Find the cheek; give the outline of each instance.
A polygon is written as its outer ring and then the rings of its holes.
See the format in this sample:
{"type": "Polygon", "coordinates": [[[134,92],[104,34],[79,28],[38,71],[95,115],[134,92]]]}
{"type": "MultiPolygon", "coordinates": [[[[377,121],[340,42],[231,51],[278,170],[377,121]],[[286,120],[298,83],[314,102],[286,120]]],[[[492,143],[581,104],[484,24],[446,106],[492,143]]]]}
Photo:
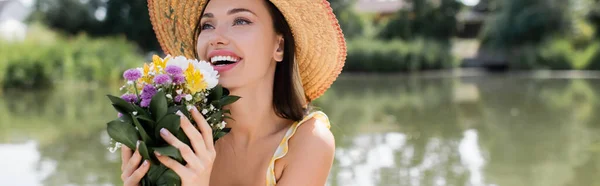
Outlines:
{"type": "Polygon", "coordinates": [[[265,30],[255,29],[256,30],[239,31],[241,32],[231,35],[235,35],[234,39],[237,46],[242,50],[244,54],[246,59],[252,63],[257,63],[266,64],[259,66],[264,66],[268,65],[271,61],[274,50],[273,45],[273,39],[266,34],[265,30]]]}
{"type": "Polygon", "coordinates": [[[199,58],[202,60],[208,60],[206,59],[202,59],[207,55],[206,53],[208,45],[208,39],[204,38],[205,37],[200,36],[197,41],[196,48],[197,53],[199,58]]]}

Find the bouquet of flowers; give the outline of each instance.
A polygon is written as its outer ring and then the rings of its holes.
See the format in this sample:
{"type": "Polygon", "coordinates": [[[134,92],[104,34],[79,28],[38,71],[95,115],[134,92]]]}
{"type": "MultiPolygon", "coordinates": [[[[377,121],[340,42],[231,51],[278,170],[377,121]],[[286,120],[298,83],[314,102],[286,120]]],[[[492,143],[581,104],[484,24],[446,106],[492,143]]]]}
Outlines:
{"type": "MultiPolygon", "coordinates": [[[[156,151],[163,155],[171,157],[184,165],[186,164],[178,150],[163,140],[160,136],[160,129],[164,128],[168,130],[184,143],[190,146],[190,141],[186,135],[180,127],[180,117],[175,112],[181,111],[186,117],[191,118],[189,110],[195,107],[202,114],[213,130],[214,142],[229,132],[231,128],[225,128],[226,124],[224,119],[229,118],[230,111],[222,108],[238,100],[237,96],[229,95],[229,91],[218,84],[219,75],[208,62],[189,59],[182,56],[173,57],[168,55],[164,59],[155,55],[151,64],[145,63],[143,67],[128,70],[123,74],[126,84],[120,89],[126,93],[119,97],[108,95],[113,107],[119,112],[118,118],[107,123],[107,132],[116,145],[111,149],[112,153],[123,144],[132,149],[136,149],[136,145],[142,157],[153,164],[147,174],[141,181],[141,185],[179,185],[181,180],[174,172],[160,163],[156,157],[152,155],[156,151]]],[[[194,120],[189,120],[195,125],[194,120]]]]}

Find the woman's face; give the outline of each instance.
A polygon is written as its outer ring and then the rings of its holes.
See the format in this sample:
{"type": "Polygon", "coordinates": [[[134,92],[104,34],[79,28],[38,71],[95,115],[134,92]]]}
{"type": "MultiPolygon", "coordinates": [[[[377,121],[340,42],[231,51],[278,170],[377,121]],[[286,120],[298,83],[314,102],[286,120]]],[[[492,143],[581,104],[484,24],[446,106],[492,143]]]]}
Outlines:
{"type": "Polygon", "coordinates": [[[207,5],[200,22],[200,33],[198,37],[197,50],[199,58],[211,62],[220,75],[219,83],[225,87],[231,89],[242,87],[242,86],[272,80],[274,74],[276,62],[283,60],[283,41],[281,36],[275,33],[272,18],[267,7],[265,0],[211,0],[207,5]]]}

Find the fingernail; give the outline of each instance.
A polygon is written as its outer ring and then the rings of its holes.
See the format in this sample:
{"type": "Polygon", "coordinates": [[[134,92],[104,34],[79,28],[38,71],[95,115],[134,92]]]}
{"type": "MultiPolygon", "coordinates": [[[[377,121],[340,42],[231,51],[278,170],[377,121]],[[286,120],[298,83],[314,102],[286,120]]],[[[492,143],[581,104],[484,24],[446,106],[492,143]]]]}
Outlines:
{"type": "Polygon", "coordinates": [[[193,106],[190,110],[193,111],[197,111],[199,110],[195,107],[197,106],[193,106]]]}
{"type": "Polygon", "coordinates": [[[177,111],[176,114],[182,117],[184,116],[182,112],[181,111],[177,111]]]}
{"type": "Polygon", "coordinates": [[[166,136],[170,135],[169,134],[168,130],[167,130],[164,128],[160,129],[160,131],[161,135],[166,136]]]}
{"type": "Polygon", "coordinates": [[[155,155],[158,156],[162,156],[158,151],[154,151],[155,155]]]}
{"type": "Polygon", "coordinates": [[[143,165],[144,166],[148,166],[148,160],[144,160],[143,165]]]}
{"type": "Polygon", "coordinates": [[[136,149],[139,147],[140,141],[138,140],[136,144],[136,149]]]}

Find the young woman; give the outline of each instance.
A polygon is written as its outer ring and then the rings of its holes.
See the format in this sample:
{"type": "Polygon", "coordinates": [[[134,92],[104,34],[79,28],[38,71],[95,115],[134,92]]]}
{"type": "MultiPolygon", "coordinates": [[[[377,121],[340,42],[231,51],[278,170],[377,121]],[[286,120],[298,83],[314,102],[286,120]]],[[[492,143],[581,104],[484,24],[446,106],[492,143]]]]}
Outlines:
{"type": "MultiPolygon", "coordinates": [[[[190,111],[199,128],[194,128],[184,116],[181,121],[181,126],[192,141],[191,146],[185,145],[167,131],[161,133],[162,137],[181,152],[187,164],[183,165],[166,156],[156,155],[160,161],[179,175],[184,186],[196,185],[207,186],[250,185],[310,186],[325,184],[334,158],[335,144],[327,117],[323,112],[310,110],[310,102],[320,96],[326,91],[341,72],[346,56],[345,41],[337,20],[327,0],[149,0],[150,16],[157,36],[164,50],[174,56],[180,55],[210,61],[220,74],[220,84],[242,98],[230,106],[234,120],[227,121],[232,131],[213,145],[210,129],[201,114],[194,110],[190,111]]],[[[126,185],[137,185],[151,165],[147,162],[142,162],[138,152],[122,147],[122,179],[126,185]]]]}

